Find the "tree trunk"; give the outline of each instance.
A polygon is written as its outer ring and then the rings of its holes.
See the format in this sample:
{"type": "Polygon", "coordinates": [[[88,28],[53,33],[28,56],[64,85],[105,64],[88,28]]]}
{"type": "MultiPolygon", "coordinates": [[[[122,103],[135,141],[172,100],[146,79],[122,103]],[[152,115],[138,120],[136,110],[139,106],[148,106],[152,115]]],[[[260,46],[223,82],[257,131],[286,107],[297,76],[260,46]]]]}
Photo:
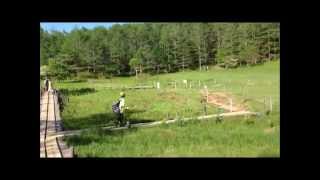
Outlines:
{"type": "Polygon", "coordinates": [[[271,50],[271,49],[270,45],[271,47],[270,42],[270,35],[268,30],[268,45],[269,49],[268,60],[270,61],[271,60],[270,56],[271,50]]]}
{"type": "Polygon", "coordinates": [[[175,60],[176,63],[176,52],[177,48],[176,45],[177,47],[176,41],[175,39],[174,44],[175,48],[174,52],[175,60]]]}
{"type": "MultiPolygon", "coordinates": [[[[95,67],[96,69],[95,64],[95,60],[93,60],[93,70],[94,74],[96,71],[96,70],[95,67]]],[[[92,58],[94,59],[95,58],[95,54],[93,50],[92,53],[93,57],[92,58]]]]}
{"type": "Polygon", "coordinates": [[[136,74],[136,78],[138,78],[138,68],[136,66],[135,70],[136,74]]]}
{"type": "Polygon", "coordinates": [[[201,72],[201,56],[200,49],[201,51],[200,46],[199,44],[198,48],[199,52],[198,50],[199,56],[198,54],[199,62],[199,69],[201,72]]]}
{"type": "Polygon", "coordinates": [[[185,67],[184,60],[184,53],[182,59],[183,59],[182,63],[184,64],[182,64],[183,70],[184,73],[184,65],[185,67]]]}

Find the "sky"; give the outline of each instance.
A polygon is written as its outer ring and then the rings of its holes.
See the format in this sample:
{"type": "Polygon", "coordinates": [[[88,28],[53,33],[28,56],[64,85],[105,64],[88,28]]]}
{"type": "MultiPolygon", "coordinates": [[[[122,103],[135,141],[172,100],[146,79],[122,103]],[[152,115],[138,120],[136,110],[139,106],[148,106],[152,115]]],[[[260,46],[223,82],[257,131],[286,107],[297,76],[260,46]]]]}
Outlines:
{"type": "Polygon", "coordinates": [[[68,23],[57,23],[48,22],[44,23],[40,23],[40,26],[45,30],[50,31],[54,30],[59,31],[64,31],[69,32],[76,27],[80,28],[83,27],[87,28],[88,29],[93,29],[95,27],[99,26],[103,26],[107,28],[108,28],[115,24],[125,24],[123,23],[88,23],[68,23]]]}

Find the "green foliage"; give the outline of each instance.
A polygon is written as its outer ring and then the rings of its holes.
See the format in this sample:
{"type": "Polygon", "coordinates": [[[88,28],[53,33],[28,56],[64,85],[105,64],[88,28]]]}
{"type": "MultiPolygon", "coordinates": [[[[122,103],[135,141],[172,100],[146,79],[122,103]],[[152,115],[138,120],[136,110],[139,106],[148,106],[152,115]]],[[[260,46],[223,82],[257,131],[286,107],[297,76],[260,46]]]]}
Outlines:
{"type": "Polygon", "coordinates": [[[216,57],[217,61],[218,64],[222,64],[225,60],[225,59],[229,54],[227,50],[225,49],[221,49],[223,48],[219,49],[218,49],[216,57]]]}
{"type": "Polygon", "coordinates": [[[254,44],[251,44],[247,46],[240,52],[239,57],[241,61],[246,63],[247,64],[257,64],[259,58],[259,54],[258,54],[259,52],[257,48],[254,44]]]}
{"type": "Polygon", "coordinates": [[[77,75],[76,79],[79,80],[84,80],[97,78],[97,75],[89,72],[88,71],[85,71],[77,73],[77,75]]]}
{"type": "Polygon", "coordinates": [[[262,63],[274,59],[278,59],[280,55],[280,49],[279,24],[275,23],[140,23],[121,25],[117,24],[108,29],[102,27],[98,27],[90,30],[85,28],[77,29],[73,29],[70,33],[53,31],[48,32],[40,28],[40,65],[48,65],[50,59],[56,59],[58,64],[62,64],[68,66],[69,72],[73,74],[83,71],[87,71],[91,73],[102,73],[107,76],[132,74],[132,69],[139,65],[139,69],[145,72],[153,74],[163,72],[174,72],[189,69],[204,69],[203,66],[219,64],[227,68],[262,63]],[[135,60],[131,62],[133,58],[138,58],[139,64],[135,60]],[[65,55],[65,59],[60,57],[65,55]]]}
{"type": "Polygon", "coordinates": [[[49,61],[49,63],[48,67],[50,76],[53,76],[60,80],[65,79],[70,76],[70,74],[68,70],[68,66],[62,63],[61,60],[55,58],[51,58],[47,61],[49,61]]]}
{"type": "Polygon", "coordinates": [[[46,65],[44,65],[40,67],[40,74],[41,78],[45,77],[45,76],[49,75],[50,71],[49,72],[49,67],[46,65]]]}
{"type": "Polygon", "coordinates": [[[141,62],[139,58],[132,58],[129,63],[129,64],[132,69],[137,69],[138,66],[141,65],[141,62]]]}

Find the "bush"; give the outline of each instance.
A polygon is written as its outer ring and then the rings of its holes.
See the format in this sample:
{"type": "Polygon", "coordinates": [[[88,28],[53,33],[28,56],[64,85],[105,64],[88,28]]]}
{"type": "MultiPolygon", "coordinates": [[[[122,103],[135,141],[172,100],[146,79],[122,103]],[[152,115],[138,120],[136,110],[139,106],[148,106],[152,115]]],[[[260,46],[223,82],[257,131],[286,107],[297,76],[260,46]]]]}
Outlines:
{"type": "Polygon", "coordinates": [[[80,80],[89,79],[96,79],[97,78],[97,74],[91,73],[87,71],[83,71],[85,72],[81,72],[77,73],[77,75],[76,79],[80,80]]]}
{"type": "Polygon", "coordinates": [[[235,68],[239,66],[239,59],[235,58],[234,56],[230,55],[231,56],[227,56],[224,58],[224,62],[219,64],[220,67],[229,68],[235,68]]]}
{"type": "Polygon", "coordinates": [[[44,65],[40,67],[40,77],[42,78],[46,76],[47,75],[49,75],[49,67],[46,65],[44,65]]]}
{"type": "Polygon", "coordinates": [[[70,74],[68,70],[67,65],[64,64],[57,59],[56,58],[52,58],[48,60],[50,61],[49,62],[48,69],[47,71],[49,75],[54,77],[55,78],[59,80],[67,79],[70,75],[70,74]]]}

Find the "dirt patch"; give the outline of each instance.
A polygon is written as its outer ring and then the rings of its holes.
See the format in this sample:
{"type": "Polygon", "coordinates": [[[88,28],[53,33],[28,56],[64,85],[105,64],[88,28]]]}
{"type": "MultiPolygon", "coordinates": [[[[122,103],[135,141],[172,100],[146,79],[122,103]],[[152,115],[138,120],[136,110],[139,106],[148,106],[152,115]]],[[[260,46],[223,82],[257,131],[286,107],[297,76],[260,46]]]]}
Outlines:
{"type": "Polygon", "coordinates": [[[268,128],[264,129],[264,133],[269,134],[273,133],[274,131],[275,133],[276,128],[274,127],[270,128],[268,128]]]}
{"type": "Polygon", "coordinates": [[[275,127],[270,127],[263,130],[263,132],[267,134],[271,134],[277,132],[278,132],[278,131],[280,127],[278,126],[273,126],[275,127]]]}
{"type": "Polygon", "coordinates": [[[181,95],[180,97],[176,92],[167,91],[169,92],[163,92],[159,93],[159,96],[164,99],[176,101],[181,101],[182,99],[181,95]]]}
{"type": "MultiPolygon", "coordinates": [[[[232,106],[231,108],[231,103],[230,98],[231,100],[231,95],[226,93],[218,92],[208,92],[208,104],[213,104],[211,105],[217,106],[226,110],[230,112],[246,111],[246,108],[244,104],[241,104],[234,101],[234,98],[232,101],[232,106]]],[[[205,91],[201,91],[202,94],[204,99],[206,99],[206,95],[205,91]]]]}

